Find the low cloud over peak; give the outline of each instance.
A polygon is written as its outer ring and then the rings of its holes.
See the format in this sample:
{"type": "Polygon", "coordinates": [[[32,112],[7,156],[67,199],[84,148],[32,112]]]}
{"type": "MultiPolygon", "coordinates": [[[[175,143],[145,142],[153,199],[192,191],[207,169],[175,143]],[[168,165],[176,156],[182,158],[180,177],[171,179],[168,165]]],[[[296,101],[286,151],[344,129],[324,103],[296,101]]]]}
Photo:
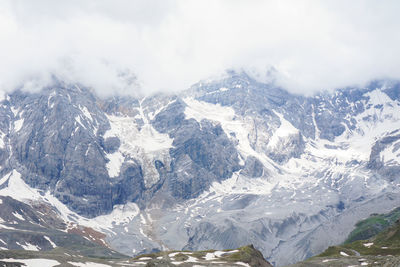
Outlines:
{"type": "Polygon", "coordinates": [[[274,69],[276,83],[292,92],[309,94],[324,89],[329,89],[351,85],[361,85],[372,79],[385,78],[400,79],[400,40],[399,36],[400,24],[397,18],[400,7],[399,1],[297,1],[192,0],[161,0],[137,1],[127,0],[105,1],[97,0],[56,2],[49,0],[30,1],[6,0],[0,3],[0,90],[10,91],[22,85],[28,90],[35,90],[50,81],[53,75],[65,80],[91,86],[101,95],[144,93],[181,90],[202,79],[222,73],[227,69],[244,70],[263,80],[269,70],[274,69]]]}

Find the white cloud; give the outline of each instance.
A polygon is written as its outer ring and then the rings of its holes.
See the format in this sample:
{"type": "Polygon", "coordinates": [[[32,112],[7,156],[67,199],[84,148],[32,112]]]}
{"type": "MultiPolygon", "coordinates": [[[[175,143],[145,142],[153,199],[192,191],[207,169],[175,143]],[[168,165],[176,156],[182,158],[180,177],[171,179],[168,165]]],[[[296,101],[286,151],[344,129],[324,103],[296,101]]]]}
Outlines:
{"type": "Polygon", "coordinates": [[[277,82],[293,92],[310,93],[320,90],[364,83],[375,78],[400,78],[400,23],[397,18],[400,8],[399,1],[322,1],[200,0],[168,0],[62,1],[41,0],[37,1],[5,0],[0,3],[0,89],[9,90],[22,85],[32,90],[46,84],[53,73],[66,80],[91,86],[104,96],[114,93],[136,93],[139,86],[144,93],[159,91],[175,91],[184,89],[201,79],[216,75],[233,68],[249,70],[261,79],[269,68],[273,67],[278,71],[277,82]],[[137,77],[136,81],[132,83],[132,77],[137,77]]]}

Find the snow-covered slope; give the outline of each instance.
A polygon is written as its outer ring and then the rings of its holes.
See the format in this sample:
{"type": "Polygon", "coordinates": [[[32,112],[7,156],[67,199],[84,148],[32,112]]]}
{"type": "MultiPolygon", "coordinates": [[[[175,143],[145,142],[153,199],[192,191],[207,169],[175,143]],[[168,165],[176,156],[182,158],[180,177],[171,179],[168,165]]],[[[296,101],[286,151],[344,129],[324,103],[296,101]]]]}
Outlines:
{"type": "Polygon", "coordinates": [[[308,97],[292,95],[273,85],[260,83],[243,74],[231,73],[220,80],[203,81],[179,95],[157,95],[141,99],[126,97],[99,99],[86,88],[59,83],[36,94],[17,92],[4,97],[0,109],[0,167],[0,194],[27,203],[38,201],[54,207],[67,225],[89,227],[105,234],[108,245],[123,253],[132,255],[159,250],[174,249],[191,249],[198,250],[235,248],[252,243],[272,262],[279,266],[297,261],[321,252],[329,245],[342,242],[358,220],[372,213],[391,209],[400,205],[399,177],[400,165],[400,96],[398,83],[388,81],[376,82],[365,88],[350,88],[308,97]]]}

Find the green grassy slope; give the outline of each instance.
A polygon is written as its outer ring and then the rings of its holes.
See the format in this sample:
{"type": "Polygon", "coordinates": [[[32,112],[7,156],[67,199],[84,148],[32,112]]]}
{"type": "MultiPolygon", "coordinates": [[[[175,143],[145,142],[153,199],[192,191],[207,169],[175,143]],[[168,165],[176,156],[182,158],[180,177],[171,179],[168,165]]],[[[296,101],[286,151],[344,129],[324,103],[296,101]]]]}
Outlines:
{"type": "Polygon", "coordinates": [[[386,214],[373,214],[368,218],[357,223],[355,228],[350,234],[345,243],[350,243],[354,241],[361,240],[365,240],[370,238],[376,235],[390,226],[394,224],[394,222],[400,218],[400,208],[396,208],[396,209],[386,214]]]}
{"type": "Polygon", "coordinates": [[[292,267],[319,266],[367,266],[400,266],[400,207],[386,214],[373,214],[368,218],[357,223],[355,230],[353,230],[344,244],[330,247],[320,254],[302,262],[291,265],[292,267]],[[358,240],[364,237],[366,239],[358,240]]]}

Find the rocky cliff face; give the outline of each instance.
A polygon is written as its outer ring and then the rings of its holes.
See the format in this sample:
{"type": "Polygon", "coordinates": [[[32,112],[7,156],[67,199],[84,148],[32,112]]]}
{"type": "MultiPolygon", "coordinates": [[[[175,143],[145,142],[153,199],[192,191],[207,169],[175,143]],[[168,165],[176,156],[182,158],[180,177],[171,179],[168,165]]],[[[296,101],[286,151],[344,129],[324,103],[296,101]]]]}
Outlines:
{"type": "Polygon", "coordinates": [[[107,235],[108,241],[115,249],[127,254],[166,249],[192,249],[197,250],[234,248],[253,243],[270,261],[280,265],[300,260],[320,252],[329,245],[343,241],[356,221],[376,211],[388,210],[400,204],[398,184],[399,157],[400,101],[399,84],[390,81],[372,83],[366,88],[348,88],[309,97],[294,95],[272,85],[258,82],[243,73],[231,73],[218,80],[202,81],[178,95],[157,95],[145,98],[123,97],[100,99],[83,86],[63,84],[59,81],[37,93],[15,92],[6,96],[0,104],[0,195],[7,195],[23,201],[34,198],[55,205],[66,221],[76,221],[96,227],[107,235]],[[30,192],[22,196],[18,191],[21,186],[30,192]]]}

